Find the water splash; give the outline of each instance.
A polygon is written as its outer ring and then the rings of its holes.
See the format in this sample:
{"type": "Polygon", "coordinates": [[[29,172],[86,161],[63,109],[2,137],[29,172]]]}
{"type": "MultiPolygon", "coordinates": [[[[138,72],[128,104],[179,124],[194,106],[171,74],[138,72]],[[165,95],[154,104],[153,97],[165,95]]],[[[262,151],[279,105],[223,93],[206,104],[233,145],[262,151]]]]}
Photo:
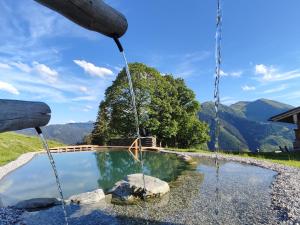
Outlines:
{"type": "Polygon", "coordinates": [[[60,181],[58,175],[58,173],[56,167],[55,162],[49,149],[49,148],[48,144],[46,140],[41,132],[38,132],[38,134],[46,151],[51,165],[55,176],[56,182],[56,183],[61,200],[63,212],[64,213],[65,225],[69,225],[68,220],[65,203],[60,181]]]}

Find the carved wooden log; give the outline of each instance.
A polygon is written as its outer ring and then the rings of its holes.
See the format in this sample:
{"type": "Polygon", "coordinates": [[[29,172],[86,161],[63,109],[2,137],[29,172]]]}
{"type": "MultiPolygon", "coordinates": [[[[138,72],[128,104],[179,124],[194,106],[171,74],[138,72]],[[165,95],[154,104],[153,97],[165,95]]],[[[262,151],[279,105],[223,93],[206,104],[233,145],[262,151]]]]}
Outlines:
{"type": "Polygon", "coordinates": [[[42,102],[16,101],[18,100],[4,100],[0,99],[0,132],[20,130],[22,129],[29,128],[41,127],[47,125],[51,117],[51,111],[48,105],[42,102]]]}
{"type": "Polygon", "coordinates": [[[101,0],[34,0],[58,12],[79,25],[91,30],[95,31],[110,37],[114,38],[118,38],[122,36],[126,32],[128,25],[126,18],[119,12],[105,3],[101,0]]]}

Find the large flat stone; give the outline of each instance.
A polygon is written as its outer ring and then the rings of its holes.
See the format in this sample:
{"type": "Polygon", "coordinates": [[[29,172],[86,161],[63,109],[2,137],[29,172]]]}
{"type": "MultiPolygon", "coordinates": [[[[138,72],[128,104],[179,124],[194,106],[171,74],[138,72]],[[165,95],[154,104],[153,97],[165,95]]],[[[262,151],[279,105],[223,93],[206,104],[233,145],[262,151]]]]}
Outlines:
{"type": "Polygon", "coordinates": [[[87,192],[76,195],[71,196],[68,200],[70,203],[81,204],[89,204],[96,203],[100,201],[105,199],[105,195],[102,189],[98,189],[91,192],[87,192]]]}
{"type": "Polygon", "coordinates": [[[168,183],[157,178],[145,175],[144,180],[145,178],[145,188],[144,190],[144,185],[143,174],[132,174],[127,176],[126,175],[125,179],[120,181],[115,184],[113,188],[108,192],[113,194],[112,195],[113,199],[119,199],[123,201],[130,202],[131,202],[135,199],[160,197],[169,192],[170,190],[168,183]]]}
{"type": "Polygon", "coordinates": [[[16,204],[14,207],[18,209],[33,210],[37,210],[45,208],[53,207],[53,206],[61,204],[61,203],[62,202],[55,198],[34,198],[36,199],[31,199],[22,201],[16,204]]]}

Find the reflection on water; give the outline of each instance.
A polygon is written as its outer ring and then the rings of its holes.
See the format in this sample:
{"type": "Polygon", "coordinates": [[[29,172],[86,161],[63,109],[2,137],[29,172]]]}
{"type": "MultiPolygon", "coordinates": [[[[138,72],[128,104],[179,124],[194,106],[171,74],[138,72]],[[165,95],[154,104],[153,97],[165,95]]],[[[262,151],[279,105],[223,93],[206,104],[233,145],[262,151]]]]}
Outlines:
{"type": "MultiPolygon", "coordinates": [[[[140,172],[140,165],[135,161],[132,158],[126,151],[122,151],[118,152],[107,152],[104,154],[96,154],[97,161],[97,165],[99,169],[99,178],[98,182],[99,186],[105,190],[111,188],[114,183],[124,178],[125,175],[136,173],[140,172]]],[[[186,169],[187,165],[181,161],[177,159],[176,155],[170,154],[160,154],[152,152],[144,152],[143,156],[144,158],[144,173],[152,176],[157,177],[168,182],[174,180],[182,171],[186,169]]]]}
{"type": "MultiPolygon", "coordinates": [[[[112,187],[114,183],[124,178],[126,175],[140,172],[140,165],[136,163],[126,151],[120,150],[121,151],[87,152],[83,152],[60,154],[53,154],[60,175],[63,191],[66,197],[76,194],[100,188],[107,190],[112,187]]],[[[36,156],[32,161],[10,174],[0,181],[0,192],[4,205],[11,205],[21,200],[40,197],[58,197],[54,179],[49,162],[45,154],[36,156]]],[[[187,164],[177,159],[176,155],[166,154],[161,154],[153,152],[145,152],[144,155],[145,162],[144,169],[145,174],[157,177],[163,180],[168,181],[174,180],[181,172],[187,168],[187,164]]]]}
{"type": "MultiPolygon", "coordinates": [[[[219,176],[218,218],[215,217],[216,181],[215,164],[213,160],[205,159],[198,159],[194,167],[188,170],[182,171],[187,166],[174,155],[168,154],[160,154],[148,152],[145,155],[145,172],[165,180],[171,180],[181,173],[174,181],[170,182],[171,191],[160,199],[145,202],[147,209],[147,215],[143,214],[145,209],[137,205],[117,205],[107,204],[104,209],[97,205],[93,206],[89,205],[72,207],[68,205],[68,212],[73,216],[69,218],[71,224],[93,225],[106,224],[133,224],[137,225],[146,224],[186,224],[195,225],[202,224],[206,225],[225,224],[237,225],[252,224],[278,224],[276,212],[272,209],[271,202],[270,186],[276,172],[253,166],[232,162],[220,161],[219,176]]],[[[126,174],[135,173],[139,169],[127,152],[114,152],[88,153],[72,153],[56,155],[57,166],[62,177],[63,189],[70,194],[94,189],[100,187],[107,189],[115,182],[123,178],[126,174]]],[[[36,195],[56,194],[54,179],[51,174],[49,164],[44,156],[39,156],[28,164],[13,173],[0,182],[0,188],[4,195],[4,203],[20,198],[38,197],[36,195]]],[[[27,214],[26,225],[63,225],[64,221],[60,206],[45,210],[27,214]]]]}

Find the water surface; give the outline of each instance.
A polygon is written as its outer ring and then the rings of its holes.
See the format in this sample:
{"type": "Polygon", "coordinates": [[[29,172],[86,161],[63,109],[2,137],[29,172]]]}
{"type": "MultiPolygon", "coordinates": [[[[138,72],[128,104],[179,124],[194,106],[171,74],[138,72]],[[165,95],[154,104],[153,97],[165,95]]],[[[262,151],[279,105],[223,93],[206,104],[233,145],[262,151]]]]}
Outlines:
{"type": "MultiPolygon", "coordinates": [[[[135,162],[128,152],[123,150],[116,151],[90,152],[80,152],[57,154],[53,154],[62,186],[63,192],[66,198],[72,195],[94,190],[101,187],[105,192],[112,187],[116,182],[122,179],[128,174],[139,173],[141,172],[140,164],[135,162]]],[[[38,155],[28,163],[14,171],[0,181],[0,194],[4,205],[11,205],[21,200],[42,197],[58,197],[54,176],[50,165],[49,160],[45,154],[38,155]]],[[[145,174],[157,177],[168,182],[174,180],[181,172],[187,168],[187,164],[178,159],[175,155],[167,154],[162,154],[154,152],[144,152],[144,157],[145,161],[144,170],[145,174]]]]}
{"type": "MultiPolygon", "coordinates": [[[[197,225],[201,224],[205,225],[228,224],[232,225],[257,224],[279,224],[276,213],[271,206],[271,191],[270,186],[276,173],[270,170],[234,162],[221,162],[220,166],[218,180],[216,176],[216,169],[213,160],[204,159],[198,159],[194,167],[184,171],[177,177],[176,181],[170,182],[171,189],[170,193],[157,200],[146,202],[144,206],[138,205],[113,205],[108,203],[105,205],[69,206],[68,211],[70,216],[70,223],[74,225],[132,225],[150,224],[161,225],[197,225]]],[[[62,211],[60,207],[54,207],[50,209],[28,214],[25,218],[26,225],[62,225],[64,221],[62,211]]]]}

